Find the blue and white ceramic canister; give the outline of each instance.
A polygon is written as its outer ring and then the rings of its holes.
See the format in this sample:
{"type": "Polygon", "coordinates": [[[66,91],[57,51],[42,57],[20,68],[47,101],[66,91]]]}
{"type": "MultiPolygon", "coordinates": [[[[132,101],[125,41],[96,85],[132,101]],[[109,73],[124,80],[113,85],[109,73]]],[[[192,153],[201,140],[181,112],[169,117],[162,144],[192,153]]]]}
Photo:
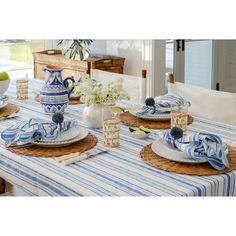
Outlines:
{"type": "Polygon", "coordinates": [[[75,82],[73,78],[69,77],[64,80],[63,81],[61,73],[62,75],[63,68],[57,66],[49,65],[43,70],[45,71],[46,79],[45,84],[42,89],[40,93],[40,102],[46,113],[51,113],[64,112],[68,104],[69,100],[69,96],[73,90],[73,85],[71,90],[69,92],[68,85],[68,81],[71,80],[73,84],[75,82]]]}

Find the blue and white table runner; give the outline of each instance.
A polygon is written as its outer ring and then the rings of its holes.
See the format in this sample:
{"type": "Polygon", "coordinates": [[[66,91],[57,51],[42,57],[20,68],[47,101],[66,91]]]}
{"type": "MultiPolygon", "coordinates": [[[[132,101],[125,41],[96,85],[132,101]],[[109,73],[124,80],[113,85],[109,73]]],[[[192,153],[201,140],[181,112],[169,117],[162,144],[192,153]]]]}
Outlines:
{"type": "MultiPolygon", "coordinates": [[[[109,152],[66,167],[63,167],[51,158],[40,158],[28,157],[11,153],[4,147],[4,143],[0,140],[0,176],[12,183],[22,188],[31,195],[50,196],[232,196],[236,195],[235,184],[235,177],[236,171],[224,174],[213,176],[195,176],[181,175],[163,171],[145,164],[139,157],[140,150],[146,145],[154,141],[154,139],[150,138],[143,140],[132,139],[126,125],[121,125],[121,147],[113,149],[109,152]]],[[[30,94],[30,99],[26,101],[11,100],[21,107],[20,117],[0,121],[0,132],[18,121],[30,118],[42,118],[49,121],[52,118],[44,113],[39,103],[34,100],[35,95],[31,90],[40,91],[43,81],[33,80],[29,82],[30,94]]],[[[214,133],[225,139],[236,141],[236,127],[222,124],[194,117],[194,123],[188,127],[193,131],[214,133]]],[[[78,117],[78,121],[81,126],[86,127],[82,121],[82,113],[83,105],[74,105],[68,107],[65,116],[68,118],[74,118],[78,117]]],[[[90,129],[90,132],[96,135],[99,141],[99,145],[102,145],[103,140],[102,131],[98,129],[90,129]]],[[[15,81],[11,81],[11,85],[7,93],[11,99],[15,99],[15,81]]]]}

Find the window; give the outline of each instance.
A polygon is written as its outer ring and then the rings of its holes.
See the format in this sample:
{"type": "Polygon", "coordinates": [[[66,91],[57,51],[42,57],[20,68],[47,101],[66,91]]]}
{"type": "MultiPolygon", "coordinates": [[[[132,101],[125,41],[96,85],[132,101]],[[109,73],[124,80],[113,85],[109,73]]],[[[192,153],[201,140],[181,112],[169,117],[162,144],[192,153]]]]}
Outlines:
{"type": "Polygon", "coordinates": [[[0,40],[0,71],[4,71],[8,72],[11,78],[17,78],[22,77],[27,75],[31,77],[33,77],[33,59],[32,55],[31,50],[26,40],[0,40]]]}

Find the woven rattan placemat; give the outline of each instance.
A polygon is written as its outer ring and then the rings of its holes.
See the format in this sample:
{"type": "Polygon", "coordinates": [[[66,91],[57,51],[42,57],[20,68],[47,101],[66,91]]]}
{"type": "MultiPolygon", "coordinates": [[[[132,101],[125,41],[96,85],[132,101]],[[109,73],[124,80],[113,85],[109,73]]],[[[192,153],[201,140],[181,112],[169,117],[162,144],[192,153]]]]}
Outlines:
{"type": "Polygon", "coordinates": [[[66,155],[77,152],[84,152],[91,149],[92,148],[97,145],[97,138],[95,135],[89,134],[87,137],[79,141],[68,146],[61,147],[51,148],[42,147],[34,145],[28,147],[24,147],[8,148],[11,152],[27,156],[40,157],[59,157],[65,155],[66,155]]]}
{"type": "MultiPolygon", "coordinates": [[[[71,98],[73,99],[69,100],[69,105],[74,105],[81,104],[83,103],[79,100],[81,99],[75,98],[71,98]]],[[[39,101],[39,95],[38,93],[35,97],[35,99],[38,103],[39,101]]]]}
{"type": "Polygon", "coordinates": [[[20,111],[20,109],[17,105],[9,103],[9,104],[4,107],[0,109],[0,118],[3,117],[7,117],[13,114],[14,113],[16,113],[20,111]]]}
{"type": "MultiPolygon", "coordinates": [[[[169,129],[171,126],[170,120],[162,121],[157,121],[147,120],[136,117],[130,113],[129,112],[125,112],[121,114],[120,113],[120,118],[122,122],[128,125],[136,127],[143,126],[146,128],[155,129],[169,129]]],[[[191,124],[193,120],[194,119],[190,116],[188,116],[188,124],[191,124]]]]}
{"type": "Polygon", "coordinates": [[[213,175],[225,173],[232,171],[236,169],[236,151],[234,151],[230,146],[229,148],[228,159],[230,164],[230,168],[227,168],[223,170],[219,171],[215,169],[208,163],[195,164],[187,163],[182,163],[169,160],[162,157],[158,155],[152,151],[151,144],[150,144],[146,146],[140,151],[140,156],[143,161],[149,165],[170,172],[172,172],[180,174],[195,175],[201,176],[202,175],[213,175]]]}

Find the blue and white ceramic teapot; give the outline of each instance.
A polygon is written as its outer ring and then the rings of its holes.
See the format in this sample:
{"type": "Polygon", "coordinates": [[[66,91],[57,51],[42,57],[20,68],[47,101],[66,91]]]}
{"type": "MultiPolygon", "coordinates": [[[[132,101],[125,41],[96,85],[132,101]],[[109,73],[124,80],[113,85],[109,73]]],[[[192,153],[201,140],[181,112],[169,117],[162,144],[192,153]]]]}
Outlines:
{"type": "Polygon", "coordinates": [[[40,102],[45,111],[45,112],[49,113],[64,112],[68,104],[70,95],[73,90],[73,85],[71,90],[68,89],[68,82],[70,79],[74,85],[74,81],[75,82],[73,78],[69,77],[63,80],[61,74],[63,70],[63,68],[57,66],[49,65],[43,70],[45,71],[46,79],[45,85],[43,87],[40,93],[40,102]]]}

